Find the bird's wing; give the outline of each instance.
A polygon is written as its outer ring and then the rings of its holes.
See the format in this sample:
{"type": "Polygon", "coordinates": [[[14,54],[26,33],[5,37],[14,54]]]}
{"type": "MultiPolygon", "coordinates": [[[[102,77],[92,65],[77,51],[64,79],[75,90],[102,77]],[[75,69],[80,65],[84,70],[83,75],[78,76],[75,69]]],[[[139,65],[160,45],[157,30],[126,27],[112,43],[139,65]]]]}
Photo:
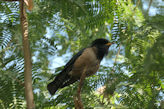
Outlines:
{"type": "Polygon", "coordinates": [[[85,49],[85,48],[81,50],[71,58],[67,64],[65,65],[63,70],[61,71],[64,72],[62,71],[69,73],[69,71],[71,71],[74,63],[78,57],[82,54],[85,49]]]}

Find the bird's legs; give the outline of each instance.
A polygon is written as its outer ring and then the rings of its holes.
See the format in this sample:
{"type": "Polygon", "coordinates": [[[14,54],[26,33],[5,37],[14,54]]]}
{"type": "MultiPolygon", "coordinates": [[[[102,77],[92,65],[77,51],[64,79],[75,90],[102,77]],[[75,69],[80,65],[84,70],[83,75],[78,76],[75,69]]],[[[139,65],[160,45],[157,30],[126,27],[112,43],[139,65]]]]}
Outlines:
{"type": "Polygon", "coordinates": [[[79,86],[77,90],[77,97],[76,95],[74,99],[75,105],[75,109],[84,109],[83,106],[81,99],[81,96],[80,95],[83,84],[84,80],[85,80],[86,74],[85,75],[86,70],[84,70],[80,78],[79,86]]]}

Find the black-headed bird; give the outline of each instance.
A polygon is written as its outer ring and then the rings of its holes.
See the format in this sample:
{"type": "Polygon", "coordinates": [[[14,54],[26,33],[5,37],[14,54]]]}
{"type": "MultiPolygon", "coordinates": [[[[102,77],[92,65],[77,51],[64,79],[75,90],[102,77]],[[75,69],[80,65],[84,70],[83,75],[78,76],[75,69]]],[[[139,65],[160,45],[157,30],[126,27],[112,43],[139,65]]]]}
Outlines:
{"type": "Polygon", "coordinates": [[[70,59],[70,61],[65,65],[63,70],[58,74],[52,82],[48,84],[47,88],[51,95],[54,95],[57,90],[61,88],[63,88],[69,85],[74,83],[79,80],[83,72],[85,73],[86,77],[90,76],[94,74],[98,71],[100,64],[100,63],[104,56],[108,54],[108,49],[112,44],[112,43],[105,39],[101,38],[93,41],[89,47],[85,48],[80,51],[70,59]]]}

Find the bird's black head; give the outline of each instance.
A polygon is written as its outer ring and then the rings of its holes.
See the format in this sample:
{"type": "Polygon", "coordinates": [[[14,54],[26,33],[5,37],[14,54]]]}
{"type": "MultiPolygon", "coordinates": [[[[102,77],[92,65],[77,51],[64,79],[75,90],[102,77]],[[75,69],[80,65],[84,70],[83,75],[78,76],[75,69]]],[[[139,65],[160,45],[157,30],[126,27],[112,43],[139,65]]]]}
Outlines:
{"type": "Polygon", "coordinates": [[[94,40],[91,45],[91,47],[96,47],[97,49],[97,58],[101,60],[102,60],[104,56],[108,54],[108,48],[113,44],[106,39],[100,38],[95,40],[94,40]]]}

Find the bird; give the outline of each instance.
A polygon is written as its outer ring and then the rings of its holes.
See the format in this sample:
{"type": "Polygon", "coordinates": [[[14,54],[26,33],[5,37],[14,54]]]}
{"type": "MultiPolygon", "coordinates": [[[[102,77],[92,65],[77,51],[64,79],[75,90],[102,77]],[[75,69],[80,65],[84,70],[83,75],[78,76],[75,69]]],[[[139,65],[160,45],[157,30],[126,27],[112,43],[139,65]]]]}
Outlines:
{"type": "Polygon", "coordinates": [[[88,77],[95,74],[98,70],[100,65],[100,63],[104,57],[108,54],[108,50],[109,48],[113,43],[106,39],[102,38],[98,38],[93,41],[89,47],[84,48],[81,50],[70,59],[66,64],[60,73],[58,74],[57,75],[52,82],[47,85],[47,88],[50,94],[53,95],[55,94],[57,90],[63,88],[72,84],[79,80],[83,72],[85,73],[86,77],[88,77]]]}

